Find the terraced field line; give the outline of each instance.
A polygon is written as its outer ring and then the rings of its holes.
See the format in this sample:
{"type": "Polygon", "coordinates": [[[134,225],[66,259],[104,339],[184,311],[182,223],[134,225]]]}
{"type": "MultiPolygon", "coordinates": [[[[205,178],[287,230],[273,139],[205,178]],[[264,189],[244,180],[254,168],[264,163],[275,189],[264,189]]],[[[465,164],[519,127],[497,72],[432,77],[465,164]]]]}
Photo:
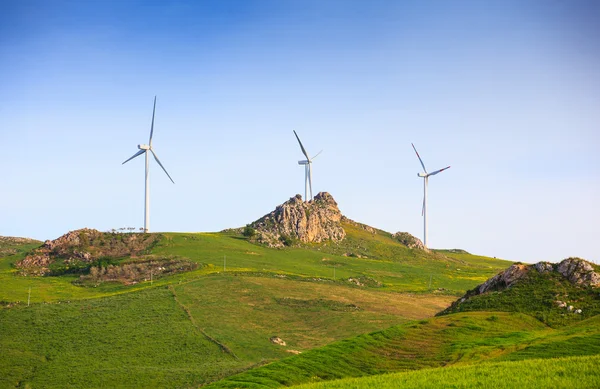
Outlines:
{"type": "Polygon", "coordinates": [[[232,350],[222,343],[212,337],[208,334],[202,329],[198,326],[190,311],[180,302],[172,285],[168,285],[168,289],[172,294],[177,305],[181,307],[185,312],[193,325],[198,331],[200,333],[207,338],[207,339],[220,347],[222,351],[230,355],[235,359],[239,361],[239,359],[232,350]]]}

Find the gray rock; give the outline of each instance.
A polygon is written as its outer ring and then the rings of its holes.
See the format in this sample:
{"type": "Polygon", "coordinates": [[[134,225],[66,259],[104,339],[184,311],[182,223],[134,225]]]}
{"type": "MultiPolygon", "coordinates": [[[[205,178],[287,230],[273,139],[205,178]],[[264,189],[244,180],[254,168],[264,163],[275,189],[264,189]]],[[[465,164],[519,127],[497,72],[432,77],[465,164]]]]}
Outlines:
{"type": "Polygon", "coordinates": [[[539,262],[534,265],[534,266],[539,273],[546,273],[551,272],[554,270],[552,264],[548,262],[539,262]]]}
{"type": "Polygon", "coordinates": [[[512,264],[508,269],[489,279],[484,283],[477,287],[477,294],[481,294],[491,290],[500,290],[505,289],[509,287],[517,281],[521,279],[528,273],[529,269],[528,265],[518,264],[512,264]]]}
{"type": "Polygon", "coordinates": [[[558,265],[557,271],[565,277],[572,283],[581,285],[583,284],[595,287],[600,286],[600,274],[596,273],[592,265],[588,262],[579,258],[567,258],[558,265]]]}
{"type": "Polygon", "coordinates": [[[393,234],[392,233],[392,237],[409,248],[413,249],[414,248],[424,250],[425,247],[422,241],[414,236],[407,232],[397,232],[393,234]]]}
{"type": "Polygon", "coordinates": [[[304,243],[313,242],[317,243],[329,240],[336,242],[343,240],[346,234],[341,224],[342,215],[333,197],[328,192],[321,192],[308,202],[304,202],[301,196],[297,195],[281,205],[277,206],[275,210],[249,225],[257,231],[255,240],[271,247],[283,247],[287,238],[292,241],[297,240],[304,243]]]}

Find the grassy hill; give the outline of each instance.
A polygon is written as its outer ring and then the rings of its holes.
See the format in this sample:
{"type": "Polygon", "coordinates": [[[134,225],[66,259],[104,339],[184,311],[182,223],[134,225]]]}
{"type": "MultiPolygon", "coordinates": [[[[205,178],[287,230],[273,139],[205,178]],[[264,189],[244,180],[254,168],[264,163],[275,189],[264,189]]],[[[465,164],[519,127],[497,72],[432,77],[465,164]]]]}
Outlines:
{"type": "MultiPolygon", "coordinates": [[[[551,326],[557,327],[580,321],[600,314],[600,294],[598,288],[581,279],[579,283],[571,281],[556,270],[540,273],[535,267],[515,264],[507,272],[514,268],[514,274],[523,274],[508,287],[504,287],[502,282],[495,282],[492,288],[484,293],[478,293],[477,289],[469,291],[464,297],[454,303],[440,314],[475,311],[497,311],[526,313],[551,326]]],[[[569,258],[562,263],[569,262],[585,266],[591,270],[578,273],[584,277],[593,272],[598,274],[600,267],[577,258],[569,258]]],[[[561,266],[548,264],[549,269],[561,266]]]]}
{"type": "MultiPolygon", "coordinates": [[[[434,315],[462,293],[506,266],[509,262],[487,258],[450,258],[439,253],[408,249],[385,232],[369,233],[353,225],[347,225],[347,240],[336,246],[327,243],[275,249],[253,244],[237,233],[163,233],[148,253],[135,257],[113,258],[110,263],[116,265],[157,258],[179,258],[199,264],[194,270],[136,283],[104,282],[92,285],[79,282],[81,274],[37,277],[19,275],[14,264],[24,258],[27,250],[12,252],[0,259],[0,297],[4,308],[0,310],[0,370],[0,386],[69,387],[101,387],[108,382],[117,387],[189,387],[213,381],[336,341],[434,315]],[[284,347],[269,342],[274,335],[288,343],[284,347]],[[31,306],[26,304],[31,287],[31,306]]],[[[37,242],[27,246],[28,251],[37,246],[37,242]]]]}
{"type": "MultiPolygon", "coordinates": [[[[490,258],[467,255],[463,258],[457,259],[434,252],[408,249],[386,233],[379,231],[373,234],[346,223],[347,239],[336,245],[328,243],[306,245],[281,249],[273,249],[249,243],[243,236],[232,233],[171,233],[161,234],[161,238],[153,247],[149,254],[164,258],[178,257],[200,264],[198,270],[161,278],[152,285],[192,281],[209,273],[222,272],[224,261],[228,272],[256,272],[326,280],[345,283],[351,286],[360,283],[393,292],[427,293],[433,291],[444,294],[460,295],[505,267],[511,262],[490,258]],[[354,283],[349,278],[355,279],[354,283]]],[[[14,264],[25,256],[24,251],[0,259],[0,301],[13,302],[26,300],[31,286],[31,301],[44,302],[100,297],[139,290],[152,286],[144,282],[128,286],[106,283],[93,288],[83,288],[73,283],[80,278],[78,274],[65,274],[59,277],[18,277],[14,264]]],[[[132,260],[126,257],[117,258],[117,262],[132,260]]],[[[143,256],[136,260],[144,260],[143,256]]]]}
{"type": "MultiPolygon", "coordinates": [[[[426,373],[411,370],[428,369],[431,388],[454,379],[466,387],[483,383],[468,379],[471,371],[499,382],[516,368],[515,361],[523,361],[551,372],[564,372],[561,363],[570,364],[582,357],[579,371],[588,385],[588,366],[600,352],[600,317],[592,310],[551,327],[545,324],[537,298],[556,299],[557,294],[581,302],[581,296],[556,279],[538,280],[498,293],[478,296],[455,313],[433,317],[462,295],[512,263],[455,250],[426,251],[407,248],[389,233],[353,223],[343,223],[347,237],[339,243],[307,243],[276,249],[254,244],[234,231],[218,233],[168,233],[156,235],[142,254],[99,256],[77,266],[76,271],[52,272],[43,277],[22,276],[15,265],[40,243],[32,241],[5,252],[0,260],[0,387],[166,387],[257,388],[308,384],[327,380],[339,387],[422,383],[426,373]],[[136,273],[136,277],[96,278],[90,283],[88,273],[109,266],[113,275],[136,266],[145,271],[182,263],[191,264],[180,272],[136,273]],[[365,376],[367,381],[330,381],[365,376]],[[566,357],[556,363],[536,359],[566,357]],[[270,341],[274,336],[286,342],[284,346],[270,341]],[[31,287],[31,304],[26,304],[31,287]]],[[[98,242],[128,242],[112,235],[96,237],[98,242]]],[[[80,257],[85,245],[62,251],[80,257]]],[[[557,385],[572,384],[573,376],[570,372],[557,385]]],[[[71,266],[70,258],[57,258],[61,267],[71,266]]]]}

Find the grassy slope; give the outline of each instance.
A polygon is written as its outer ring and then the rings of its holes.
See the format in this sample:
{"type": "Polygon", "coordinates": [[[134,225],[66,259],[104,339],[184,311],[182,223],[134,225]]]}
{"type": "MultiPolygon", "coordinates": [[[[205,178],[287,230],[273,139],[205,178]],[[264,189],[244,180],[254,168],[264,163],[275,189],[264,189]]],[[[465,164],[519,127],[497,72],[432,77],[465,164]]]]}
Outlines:
{"type": "MultiPolygon", "coordinates": [[[[227,269],[231,271],[255,271],[291,274],[307,277],[333,278],[340,279],[364,275],[384,284],[387,291],[427,293],[430,288],[429,284],[431,279],[431,289],[443,288],[447,294],[458,295],[484,281],[489,277],[510,264],[506,261],[467,255],[465,259],[452,259],[439,254],[407,249],[385,233],[379,232],[373,235],[355,226],[345,225],[349,236],[339,247],[328,244],[298,248],[271,249],[251,244],[241,237],[223,233],[177,234],[165,234],[165,238],[153,249],[153,253],[159,255],[176,255],[209,265],[193,272],[169,277],[156,281],[162,284],[196,279],[210,273],[222,270],[223,257],[227,255],[227,269]],[[340,254],[355,252],[357,247],[370,258],[347,257],[340,254]]],[[[118,285],[105,284],[97,288],[83,288],[72,285],[77,276],[45,277],[18,277],[12,265],[25,255],[21,253],[0,259],[0,301],[26,301],[31,286],[31,301],[36,302],[93,298],[143,289],[150,285],[142,284],[126,287],[118,285]]]]}
{"type": "Polygon", "coordinates": [[[29,307],[23,306],[0,310],[1,333],[0,344],[0,386],[7,387],[30,385],[34,387],[178,387],[200,384],[206,379],[218,377],[222,371],[235,364],[235,360],[230,356],[221,352],[219,346],[210,341],[195,329],[184,311],[176,302],[171,292],[165,286],[136,293],[101,299],[75,301],[61,304],[37,304],[29,307]]]}
{"type": "Polygon", "coordinates": [[[486,363],[472,366],[454,366],[445,368],[431,369],[361,378],[347,379],[321,383],[308,384],[297,386],[298,389],[347,389],[370,388],[388,389],[465,388],[480,388],[484,389],[493,388],[529,388],[533,389],[560,388],[568,389],[575,388],[587,388],[594,389],[600,387],[600,375],[598,375],[598,366],[600,362],[600,355],[595,356],[562,358],[552,359],[535,359],[526,361],[486,363]]]}
{"type": "Polygon", "coordinates": [[[178,255],[208,265],[197,271],[164,278],[131,286],[106,283],[94,289],[72,286],[73,276],[49,277],[18,277],[12,264],[24,256],[23,252],[0,259],[0,299],[9,302],[22,301],[16,307],[1,310],[0,330],[2,376],[9,387],[20,382],[31,382],[37,387],[71,385],[94,387],[113,380],[123,386],[161,386],[161,382],[171,381],[173,386],[186,386],[215,379],[251,366],[291,355],[286,350],[303,351],[361,333],[378,330],[413,319],[428,317],[448,304],[458,294],[506,266],[506,261],[489,260],[489,264],[476,263],[467,275],[456,269],[470,267],[462,262],[407,249],[382,233],[369,240],[364,230],[349,228],[349,238],[343,250],[352,250],[358,244],[371,259],[352,258],[327,252],[328,246],[275,250],[250,244],[239,237],[226,234],[170,234],[153,249],[155,254],[178,255]],[[382,288],[359,287],[341,280],[362,275],[384,283],[382,288]],[[430,274],[434,274],[432,288],[445,287],[449,292],[432,294],[426,293],[430,274]],[[272,345],[267,339],[275,334],[288,342],[286,347],[272,345]],[[222,351],[221,346],[208,342],[204,333],[231,350],[238,359],[222,351]],[[169,284],[187,313],[179,306],[164,287],[169,284]],[[227,273],[222,273],[222,258],[227,255],[227,273]],[[30,286],[32,307],[25,307],[30,286]],[[195,355],[192,350],[205,350],[206,356],[195,355]],[[358,309],[343,309],[353,303],[358,309]],[[120,345],[115,352],[111,346],[120,345]]]}
{"type": "Polygon", "coordinates": [[[262,361],[281,358],[290,355],[287,350],[305,351],[341,339],[403,323],[411,319],[429,317],[448,303],[449,296],[429,296],[394,293],[383,293],[377,290],[364,290],[330,282],[313,282],[283,279],[275,277],[239,276],[234,274],[217,274],[186,284],[176,285],[174,289],[183,305],[188,308],[198,325],[215,338],[223,341],[247,366],[262,361]],[[272,344],[269,340],[272,336],[278,336],[288,343],[286,347],[272,344]]]}
{"type": "Polygon", "coordinates": [[[255,388],[274,387],[319,381],[445,366],[449,364],[472,364],[484,361],[504,359],[521,360],[534,358],[597,354],[600,347],[600,321],[597,317],[582,322],[576,327],[557,330],[547,327],[530,316],[512,313],[488,312],[472,312],[444,316],[418,322],[413,322],[339,342],[233,376],[208,386],[212,388],[255,388]]]}

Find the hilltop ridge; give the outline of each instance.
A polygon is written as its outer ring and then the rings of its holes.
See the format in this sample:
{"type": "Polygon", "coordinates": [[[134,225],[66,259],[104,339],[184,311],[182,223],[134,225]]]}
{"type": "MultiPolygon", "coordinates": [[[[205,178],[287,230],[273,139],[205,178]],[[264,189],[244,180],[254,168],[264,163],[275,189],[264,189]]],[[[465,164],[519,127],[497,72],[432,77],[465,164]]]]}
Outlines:
{"type": "MultiPolygon", "coordinates": [[[[240,229],[252,242],[276,248],[300,244],[329,242],[338,243],[345,240],[347,233],[343,225],[351,225],[372,234],[384,232],[368,225],[354,221],[343,215],[332,195],[327,192],[320,192],[312,200],[305,202],[300,194],[295,195],[285,202],[277,206],[274,210],[248,225],[244,229],[240,229]]],[[[394,240],[409,248],[425,249],[421,240],[406,232],[398,232],[393,234],[387,234],[394,240]]]]}

